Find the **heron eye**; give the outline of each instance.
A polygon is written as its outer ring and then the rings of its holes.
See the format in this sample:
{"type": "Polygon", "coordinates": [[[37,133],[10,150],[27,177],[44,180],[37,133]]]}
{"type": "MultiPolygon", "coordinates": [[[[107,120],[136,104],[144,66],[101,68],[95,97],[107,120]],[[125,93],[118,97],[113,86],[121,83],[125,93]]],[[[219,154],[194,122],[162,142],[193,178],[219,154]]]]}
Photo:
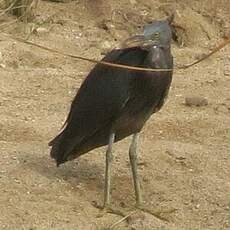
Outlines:
{"type": "Polygon", "coordinates": [[[155,35],[155,37],[159,38],[160,37],[160,33],[158,32],[156,32],[155,35]]]}
{"type": "Polygon", "coordinates": [[[157,32],[153,34],[152,38],[155,39],[159,39],[160,35],[160,34],[161,33],[157,32]]]}

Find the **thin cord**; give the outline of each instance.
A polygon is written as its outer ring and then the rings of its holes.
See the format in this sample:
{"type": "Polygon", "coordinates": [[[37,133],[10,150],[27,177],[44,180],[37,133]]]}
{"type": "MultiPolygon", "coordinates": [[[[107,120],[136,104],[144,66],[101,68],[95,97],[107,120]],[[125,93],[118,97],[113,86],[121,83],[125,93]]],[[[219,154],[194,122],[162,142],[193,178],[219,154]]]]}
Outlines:
{"type": "Polygon", "coordinates": [[[197,64],[206,59],[223,48],[230,43],[230,38],[229,38],[223,42],[209,53],[200,59],[192,63],[188,64],[172,69],[160,69],[146,68],[130,66],[129,65],[117,64],[109,62],[103,61],[99,61],[92,59],[67,53],[50,48],[22,39],[23,38],[14,37],[10,35],[5,33],[0,33],[7,37],[11,39],[15,40],[19,42],[34,46],[39,48],[45,50],[58,54],[73,58],[98,64],[101,64],[114,67],[126,69],[131,70],[143,71],[154,72],[169,72],[175,70],[187,69],[188,68],[192,66],[197,64]]]}

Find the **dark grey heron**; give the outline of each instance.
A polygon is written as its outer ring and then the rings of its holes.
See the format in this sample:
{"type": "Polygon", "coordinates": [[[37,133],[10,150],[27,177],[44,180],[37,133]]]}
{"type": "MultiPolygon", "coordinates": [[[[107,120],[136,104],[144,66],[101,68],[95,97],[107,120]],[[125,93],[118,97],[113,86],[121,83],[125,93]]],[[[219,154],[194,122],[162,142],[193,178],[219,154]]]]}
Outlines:
{"type": "MultiPolygon", "coordinates": [[[[105,185],[104,192],[104,207],[109,206],[110,202],[111,173],[112,153],[113,143],[123,139],[128,136],[133,135],[129,151],[129,154],[133,176],[137,207],[142,204],[142,199],[140,185],[140,181],[137,172],[137,147],[139,134],[145,123],[152,114],[160,110],[164,102],[169,90],[172,78],[172,71],[166,71],[158,72],[131,70],[108,66],[98,63],[91,71],[83,82],[72,103],[64,128],[48,145],[52,146],[51,153],[51,157],[55,159],[58,165],[70,160],[74,159],[98,147],[108,145],[106,153],[105,185]]],[[[154,21],[144,27],[143,34],[129,38],[126,42],[126,48],[112,50],[101,60],[109,62],[147,68],[166,69],[173,69],[173,58],[171,54],[171,42],[172,36],[171,21],[170,19],[159,21],[154,21]],[[136,44],[134,46],[129,44],[136,44]]]]}

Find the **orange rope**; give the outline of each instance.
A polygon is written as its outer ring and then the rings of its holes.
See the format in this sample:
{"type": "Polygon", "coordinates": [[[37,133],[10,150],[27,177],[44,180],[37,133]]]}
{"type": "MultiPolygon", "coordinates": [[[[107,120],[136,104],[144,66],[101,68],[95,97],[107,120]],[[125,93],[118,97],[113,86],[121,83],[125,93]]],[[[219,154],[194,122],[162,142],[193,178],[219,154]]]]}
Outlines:
{"type": "Polygon", "coordinates": [[[230,38],[227,39],[227,40],[223,42],[218,46],[214,48],[211,52],[205,55],[203,55],[205,56],[199,59],[200,60],[195,61],[192,63],[185,65],[179,68],[181,69],[185,69],[197,64],[209,57],[220,50],[221,49],[223,48],[230,43],[230,38]]]}
{"type": "Polygon", "coordinates": [[[79,56],[71,54],[67,54],[67,53],[50,48],[31,42],[25,40],[21,38],[17,38],[10,35],[9,34],[1,33],[2,34],[7,37],[11,39],[15,40],[19,42],[34,46],[42,49],[65,56],[81,60],[86,61],[93,62],[91,63],[101,64],[114,67],[126,69],[131,70],[145,71],[156,72],[161,72],[170,71],[168,72],[175,70],[186,69],[194,65],[195,65],[209,57],[223,48],[230,43],[230,38],[223,42],[209,53],[200,59],[190,64],[185,65],[172,69],[158,69],[146,68],[130,66],[121,64],[117,64],[109,62],[103,61],[99,61],[92,59],[79,56]]]}

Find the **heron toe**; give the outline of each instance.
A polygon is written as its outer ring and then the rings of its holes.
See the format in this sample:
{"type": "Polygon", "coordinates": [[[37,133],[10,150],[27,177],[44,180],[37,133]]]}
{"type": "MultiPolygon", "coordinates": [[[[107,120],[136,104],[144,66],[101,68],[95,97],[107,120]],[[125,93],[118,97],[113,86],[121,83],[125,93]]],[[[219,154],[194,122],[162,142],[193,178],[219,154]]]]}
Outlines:
{"type": "Polygon", "coordinates": [[[161,208],[155,208],[157,209],[146,207],[146,206],[142,204],[138,204],[137,206],[136,204],[136,208],[144,212],[153,216],[158,219],[168,222],[169,222],[169,214],[170,214],[176,211],[178,209],[172,208],[165,208],[159,207],[161,208]]]}
{"type": "Polygon", "coordinates": [[[124,217],[129,213],[124,209],[120,208],[112,207],[112,205],[105,205],[103,206],[97,205],[94,206],[99,209],[99,212],[97,216],[99,218],[103,217],[104,215],[109,213],[110,214],[118,215],[119,216],[124,217]]]}

